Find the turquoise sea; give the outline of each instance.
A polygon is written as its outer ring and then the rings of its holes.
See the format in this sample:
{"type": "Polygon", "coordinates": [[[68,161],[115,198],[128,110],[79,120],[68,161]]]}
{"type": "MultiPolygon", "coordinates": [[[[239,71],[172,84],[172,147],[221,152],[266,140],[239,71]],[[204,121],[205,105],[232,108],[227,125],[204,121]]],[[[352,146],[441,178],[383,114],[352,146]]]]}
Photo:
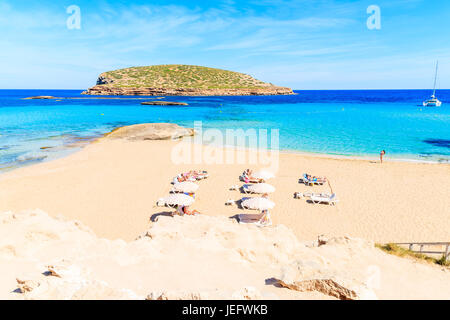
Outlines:
{"type": "Polygon", "coordinates": [[[376,157],[382,149],[386,150],[388,159],[450,162],[450,90],[439,90],[437,95],[444,105],[439,108],[423,108],[420,103],[431,95],[430,90],[377,90],[333,91],[296,91],[297,95],[288,96],[202,97],[166,97],[166,100],[187,102],[190,106],[141,106],[142,99],[131,99],[127,96],[122,99],[101,99],[80,95],[81,90],[0,90],[0,171],[61,156],[78,149],[74,143],[97,137],[119,126],[150,122],[171,122],[186,126],[193,126],[194,121],[202,121],[203,128],[232,129],[279,129],[280,139],[279,146],[280,150],[327,154],[337,156],[376,157]],[[38,95],[50,95],[63,98],[59,100],[24,100],[23,98],[38,95]]]}

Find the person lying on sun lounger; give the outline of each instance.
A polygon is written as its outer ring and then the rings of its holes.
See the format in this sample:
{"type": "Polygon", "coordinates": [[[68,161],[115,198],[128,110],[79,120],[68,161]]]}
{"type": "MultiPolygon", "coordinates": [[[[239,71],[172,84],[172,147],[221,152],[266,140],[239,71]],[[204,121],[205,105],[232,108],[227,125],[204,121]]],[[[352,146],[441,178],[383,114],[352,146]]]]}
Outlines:
{"type": "Polygon", "coordinates": [[[177,214],[182,216],[185,215],[196,215],[200,214],[200,212],[196,210],[191,210],[190,211],[189,206],[185,206],[179,205],[178,204],[177,209],[173,214],[173,215],[177,214]]]}
{"type": "Polygon", "coordinates": [[[178,174],[174,179],[173,183],[189,181],[195,181],[195,180],[193,177],[192,179],[187,175],[184,173],[180,173],[182,174],[178,174]]]}
{"type": "Polygon", "coordinates": [[[243,173],[242,177],[241,175],[243,181],[247,183],[263,183],[265,182],[264,179],[260,179],[253,177],[252,176],[252,170],[248,169],[246,169],[243,173]]]}
{"type": "Polygon", "coordinates": [[[208,175],[207,171],[196,171],[192,170],[187,173],[187,174],[189,177],[193,177],[198,180],[203,179],[207,177],[208,177],[208,175]]]}
{"type": "Polygon", "coordinates": [[[302,180],[306,183],[311,184],[323,184],[327,182],[327,178],[325,177],[312,176],[308,174],[304,174],[304,179],[302,180]]]}
{"type": "Polygon", "coordinates": [[[195,181],[207,178],[208,176],[207,172],[205,171],[190,171],[189,172],[180,174],[174,179],[178,182],[191,181],[195,181]]]}

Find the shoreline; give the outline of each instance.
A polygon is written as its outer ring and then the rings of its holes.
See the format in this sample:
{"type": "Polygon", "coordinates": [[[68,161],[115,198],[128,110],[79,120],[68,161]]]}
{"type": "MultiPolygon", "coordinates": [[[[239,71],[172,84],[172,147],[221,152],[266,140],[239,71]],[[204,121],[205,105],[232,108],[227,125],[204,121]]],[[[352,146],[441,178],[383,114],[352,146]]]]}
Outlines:
{"type": "MultiPolygon", "coordinates": [[[[257,151],[269,152],[273,151],[277,151],[281,154],[296,154],[302,156],[316,158],[328,159],[335,160],[349,160],[362,161],[379,162],[379,157],[369,155],[365,156],[349,155],[344,155],[324,153],[320,153],[305,151],[290,149],[273,150],[271,149],[257,149],[257,151]]],[[[439,165],[446,164],[450,164],[450,159],[445,161],[440,161],[424,160],[409,158],[392,158],[388,156],[388,158],[384,158],[382,162],[401,162],[412,163],[435,164],[439,165]]],[[[245,149],[253,149],[246,147],[238,147],[230,145],[214,145],[215,147],[222,148],[236,148],[244,150],[245,149]]],[[[208,146],[208,144],[204,144],[202,145],[208,146]]]]}
{"type": "MultiPolygon", "coordinates": [[[[35,165],[41,163],[45,163],[70,156],[72,154],[80,151],[87,146],[98,142],[109,134],[125,126],[119,126],[98,136],[93,136],[88,139],[81,139],[76,142],[71,142],[62,146],[63,150],[58,152],[58,154],[52,154],[52,156],[46,156],[43,160],[33,159],[23,162],[29,162],[22,165],[13,165],[0,168],[0,175],[21,168],[35,165]],[[70,152],[71,148],[74,151],[70,152]]],[[[293,154],[306,157],[315,158],[337,160],[363,161],[370,162],[379,162],[379,157],[370,155],[363,156],[351,155],[344,155],[324,153],[319,153],[299,150],[289,149],[271,150],[273,149],[256,149],[257,152],[261,151],[266,152],[277,151],[281,154],[293,154]]],[[[425,160],[410,158],[395,157],[396,155],[393,157],[388,156],[382,160],[387,163],[392,162],[424,164],[441,165],[450,165],[450,158],[444,161],[434,160],[425,160]]],[[[241,150],[251,150],[255,151],[255,148],[227,145],[213,145],[213,147],[231,149],[235,148],[241,150]]],[[[209,146],[213,144],[203,144],[203,146],[209,146]]]]}

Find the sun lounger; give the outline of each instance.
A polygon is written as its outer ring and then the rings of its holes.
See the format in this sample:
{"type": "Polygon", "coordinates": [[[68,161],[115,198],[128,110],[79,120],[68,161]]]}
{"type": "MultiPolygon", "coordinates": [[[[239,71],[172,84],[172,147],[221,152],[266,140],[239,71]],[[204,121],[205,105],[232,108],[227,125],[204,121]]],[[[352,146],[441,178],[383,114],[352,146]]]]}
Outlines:
{"type": "Polygon", "coordinates": [[[246,183],[244,186],[243,184],[242,190],[245,194],[249,194],[253,193],[252,191],[248,189],[248,185],[246,183]]]}
{"type": "Polygon", "coordinates": [[[303,199],[305,197],[309,197],[313,194],[309,193],[296,192],[295,194],[294,192],[294,198],[297,199],[303,199]]]}
{"type": "Polygon", "coordinates": [[[162,198],[158,200],[156,204],[158,207],[162,207],[177,208],[177,205],[175,204],[169,204],[164,200],[166,199],[162,198]]]}
{"type": "Polygon", "coordinates": [[[241,208],[246,209],[248,209],[246,207],[242,206],[242,202],[244,202],[246,200],[251,199],[251,197],[245,197],[240,200],[241,205],[240,203],[241,208]]]}
{"type": "Polygon", "coordinates": [[[166,203],[164,198],[159,198],[161,199],[158,199],[156,204],[158,207],[162,207],[166,206],[166,203]]]}
{"type": "Polygon", "coordinates": [[[255,225],[261,227],[271,226],[272,224],[271,218],[269,212],[265,211],[264,213],[264,211],[259,214],[240,214],[238,215],[239,223],[242,224],[250,224],[255,225]]]}
{"type": "Polygon", "coordinates": [[[197,179],[193,177],[186,178],[182,175],[184,174],[178,174],[177,176],[173,178],[172,184],[175,184],[181,182],[188,181],[193,182],[197,181],[197,179]]]}
{"type": "Polygon", "coordinates": [[[246,183],[260,183],[265,181],[262,179],[258,179],[249,177],[246,175],[242,175],[238,178],[240,178],[240,180],[246,183]]]}
{"type": "Polygon", "coordinates": [[[169,204],[164,200],[166,199],[162,198],[158,200],[156,204],[158,207],[162,207],[177,208],[177,205],[175,204],[169,204]]]}
{"type": "Polygon", "coordinates": [[[322,203],[326,203],[330,205],[335,205],[338,201],[336,194],[333,193],[332,195],[320,194],[321,195],[315,194],[311,195],[310,200],[315,204],[322,203]]]}
{"type": "Polygon", "coordinates": [[[198,181],[199,180],[205,179],[209,177],[209,175],[207,171],[202,171],[199,173],[198,174],[196,177],[198,181]]]}
{"type": "Polygon", "coordinates": [[[302,180],[305,185],[310,185],[308,186],[317,185],[323,185],[327,181],[325,177],[309,177],[309,179],[307,174],[304,174],[302,180]]]}
{"type": "Polygon", "coordinates": [[[181,173],[177,175],[177,176],[173,178],[172,184],[175,184],[179,182],[187,181],[194,182],[196,181],[205,179],[209,177],[209,175],[207,171],[200,171],[195,174],[189,177],[185,177],[187,173],[181,173]]]}

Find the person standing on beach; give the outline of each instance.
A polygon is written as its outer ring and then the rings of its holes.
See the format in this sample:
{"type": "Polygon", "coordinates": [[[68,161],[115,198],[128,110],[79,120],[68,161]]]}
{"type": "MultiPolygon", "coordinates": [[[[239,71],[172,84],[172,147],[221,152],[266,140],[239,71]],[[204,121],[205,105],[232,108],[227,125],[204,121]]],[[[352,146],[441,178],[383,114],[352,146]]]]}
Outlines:
{"type": "Polygon", "coordinates": [[[383,163],[383,157],[386,153],[385,150],[382,150],[380,153],[380,162],[383,163]]]}

